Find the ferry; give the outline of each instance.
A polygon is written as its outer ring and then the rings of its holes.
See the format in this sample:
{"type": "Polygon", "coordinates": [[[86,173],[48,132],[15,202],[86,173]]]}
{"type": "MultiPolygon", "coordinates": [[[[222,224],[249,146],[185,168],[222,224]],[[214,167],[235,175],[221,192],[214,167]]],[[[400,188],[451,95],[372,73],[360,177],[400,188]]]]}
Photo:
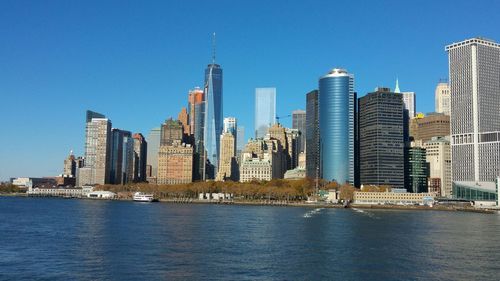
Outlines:
{"type": "Polygon", "coordinates": [[[153,196],[153,194],[148,194],[141,192],[136,192],[133,197],[133,201],[140,202],[152,202],[156,201],[153,196]]]}

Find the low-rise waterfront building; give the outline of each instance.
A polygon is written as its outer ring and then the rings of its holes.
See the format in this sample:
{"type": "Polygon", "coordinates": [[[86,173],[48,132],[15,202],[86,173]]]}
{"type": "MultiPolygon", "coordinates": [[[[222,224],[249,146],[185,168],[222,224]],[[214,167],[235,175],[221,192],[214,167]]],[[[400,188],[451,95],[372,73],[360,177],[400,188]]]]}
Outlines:
{"type": "Polygon", "coordinates": [[[353,203],[357,204],[380,205],[386,204],[405,205],[412,205],[416,204],[423,205],[431,205],[434,203],[435,193],[421,193],[399,192],[372,192],[354,191],[354,201],[353,203]]]}

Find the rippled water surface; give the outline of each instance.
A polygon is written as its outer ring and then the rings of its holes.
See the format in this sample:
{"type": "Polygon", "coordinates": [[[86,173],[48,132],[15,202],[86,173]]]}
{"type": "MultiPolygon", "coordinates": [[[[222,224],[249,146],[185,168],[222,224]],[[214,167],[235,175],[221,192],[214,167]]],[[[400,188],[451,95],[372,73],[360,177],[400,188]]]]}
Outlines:
{"type": "Polygon", "coordinates": [[[500,215],[454,212],[333,209],[318,209],[291,207],[273,207],[171,204],[36,198],[18,198],[0,197],[0,279],[5,280],[214,280],[500,280],[500,215]]]}

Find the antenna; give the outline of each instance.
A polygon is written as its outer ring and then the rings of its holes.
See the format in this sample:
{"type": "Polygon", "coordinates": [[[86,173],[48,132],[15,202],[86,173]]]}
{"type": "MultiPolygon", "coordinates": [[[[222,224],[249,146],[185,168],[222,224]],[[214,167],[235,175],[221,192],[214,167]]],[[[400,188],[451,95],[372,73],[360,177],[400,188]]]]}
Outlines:
{"type": "Polygon", "coordinates": [[[212,39],[212,49],[213,47],[212,54],[212,64],[215,64],[216,50],[216,34],[214,31],[212,39]]]}

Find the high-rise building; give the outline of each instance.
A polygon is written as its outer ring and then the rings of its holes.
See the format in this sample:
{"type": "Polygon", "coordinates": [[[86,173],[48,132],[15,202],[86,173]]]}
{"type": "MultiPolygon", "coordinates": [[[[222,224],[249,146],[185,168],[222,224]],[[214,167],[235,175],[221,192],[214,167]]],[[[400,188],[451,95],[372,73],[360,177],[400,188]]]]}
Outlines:
{"type": "Polygon", "coordinates": [[[150,178],[145,179],[149,182],[155,182],[156,176],[157,178],[158,160],[158,154],[160,145],[161,133],[161,128],[159,127],[157,128],[153,128],[150,132],[147,139],[148,146],[147,147],[147,165],[151,167],[151,176],[147,176],[150,178]]]}
{"type": "Polygon", "coordinates": [[[134,151],[134,141],[131,132],[113,128],[112,131],[112,141],[111,158],[110,179],[110,183],[115,184],[125,184],[133,181],[134,151]]]}
{"type": "Polygon", "coordinates": [[[178,120],[182,123],[183,127],[184,133],[186,136],[190,136],[191,135],[191,131],[189,123],[189,115],[186,108],[182,106],[181,110],[178,115],[178,120]]]}
{"type": "Polygon", "coordinates": [[[232,132],[229,130],[223,133],[220,138],[221,144],[220,143],[221,151],[220,160],[218,173],[216,179],[222,181],[228,179],[235,181],[239,180],[238,179],[238,175],[237,170],[238,166],[236,160],[236,150],[235,152],[236,144],[235,146],[236,141],[234,136],[232,132]]]}
{"type": "Polygon", "coordinates": [[[432,113],[427,116],[419,116],[415,118],[411,119],[410,126],[410,135],[416,142],[420,141],[422,143],[427,141],[434,137],[444,137],[450,135],[450,116],[439,113],[432,113]]]}
{"type": "Polygon", "coordinates": [[[302,110],[296,110],[292,112],[292,127],[293,129],[297,129],[299,132],[298,144],[299,146],[299,153],[301,152],[305,152],[306,140],[306,111],[302,110]]]}
{"type": "MultiPolygon", "coordinates": [[[[207,169],[206,177],[212,180],[215,176],[213,172],[209,173],[211,171],[217,171],[218,159],[220,152],[220,136],[223,130],[223,72],[221,66],[215,63],[215,42],[214,45],[214,50],[212,58],[212,63],[208,65],[205,71],[205,97],[204,140],[204,146],[206,153],[206,163],[210,165],[207,169]]],[[[214,43],[215,41],[215,32],[214,34],[214,43]]]]}
{"type": "Polygon", "coordinates": [[[430,140],[426,141],[423,146],[426,150],[426,161],[430,164],[429,171],[429,191],[436,192],[441,196],[446,197],[450,197],[452,192],[451,171],[451,153],[449,137],[434,137],[430,140]]]}
{"type": "Polygon", "coordinates": [[[407,171],[405,172],[406,180],[405,178],[406,186],[408,192],[419,193],[428,192],[429,163],[426,160],[426,149],[421,147],[413,146],[408,148],[407,147],[408,158],[408,162],[406,166],[407,171]]]}
{"type": "Polygon", "coordinates": [[[319,151],[320,147],[319,140],[319,123],[318,90],[314,90],[306,94],[306,160],[306,173],[307,177],[315,179],[320,177],[320,170],[319,151]]]}
{"type": "Polygon", "coordinates": [[[245,145],[245,129],[243,126],[239,125],[237,127],[236,141],[237,143],[237,152],[243,150],[245,145]]]}
{"type": "Polygon", "coordinates": [[[500,44],[483,38],[474,38],[445,46],[449,56],[449,75],[451,102],[451,140],[452,162],[452,182],[463,181],[478,183],[483,182],[493,182],[500,174],[500,44]]]}
{"type": "Polygon", "coordinates": [[[86,115],[86,131],[85,154],[85,167],[88,168],[88,174],[86,174],[87,182],[79,181],[82,185],[104,184],[109,183],[111,152],[111,121],[101,114],[87,110],[86,115]]]}
{"type": "Polygon", "coordinates": [[[193,169],[193,147],[189,144],[182,143],[180,140],[175,140],[168,145],[161,145],[160,148],[158,158],[158,173],[157,184],[183,184],[192,182],[193,169]]]}
{"type": "Polygon", "coordinates": [[[435,92],[435,111],[438,113],[442,113],[449,116],[451,112],[451,103],[450,88],[448,83],[446,82],[440,81],[436,87],[435,92]]]}
{"type": "Polygon", "coordinates": [[[408,111],[408,118],[410,119],[415,117],[416,112],[416,108],[415,93],[413,92],[402,92],[400,91],[399,82],[397,78],[396,81],[396,85],[394,93],[398,93],[402,94],[403,101],[405,109],[408,111]]]}
{"type": "Polygon", "coordinates": [[[276,113],[276,88],[256,88],[255,93],[255,114],[254,116],[255,120],[254,124],[255,132],[255,138],[264,138],[267,133],[269,128],[275,123],[276,113]]]}
{"type": "Polygon", "coordinates": [[[367,94],[366,96],[359,98],[359,139],[360,183],[364,185],[387,185],[397,188],[404,188],[404,147],[405,143],[404,130],[404,107],[401,93],[393,93],[387,88],[377,88],[375,92],[367,94]]]}
{"type": "Polygon", "coordinates": [[[279,178],[283,178],[286,170],[286,160],[284,157],[285,154],[280,141],[277,139],[264,138],[266,139],[260,139],[250,140],[247,144],[243,152],[240,168],[240,182],[246,182],[254,180],[269,180],[279,178]]]}
{"type": "MultiPolygon", "coordinates": [[[[224,124],[223,129],[223,133],[231,133],[234,139],[234,153],[236,153],[237,147],[237,140],[238,142],[237,135],[237,129],[238,129],[237,125],[237,121],[235,117],[226,117],[223,122],[224,124]]],[[[222,146],[222,141],[221,144],[222,146]]]]}
{"type": "Polygon", "coordinates": [[[354,153],[355,123],[355,110],[354,75],[349,73],[345,70],[335,68],[319,80],[319,103],[320,159],[320,173],[322,178],[329,181],[336,181],[341,184],[346,183],[354,184],[354,173],[355,157],[354,153]]]}
{"type": "Polygon", "coordinates": [[[286,146],[288,155],[287,160],[287,169],[290,170],[295,168],[298,166],[300,150],[300,141],[299,143],[300,135],[300,131],[297,129],[293,129],[287,128],[285,129],[287,145],[286,146]]]}
{"type": "Polygon", "coordinates": [[[193,176],[193,147],[189,144],[184,143],[183,140],[185,139],[184,130],[181,122],[170,118],[162,124],[160,146],[158,156],[158,169],[157,184],[179,184],[192,182],[193,176]]]}
{"type": "Polygon", "coordinates": [[[147,154],[147,144],[146,140],[143,135],[139,133],[135,133],[132,137],[133,137],[134,146],[133,171],[133,177],[135,182],[142,182],[146,181],[147,175],[146,177],[147,154]]]}
{"type": "Polygon", "coordinates": [[[77,164],[75,158],[72,151],[70,151],[70,153],[68,157],[64,160],[64,164],[63,175],[65,176],[69,176],[76,177],[76,172],[77,164]]]}
{"type": "Polygon", "coordinates": [[[205,108],[205,93],[197,87],[189,92],[188,105],[188,109],[189,113],[191,134],[194,140],[194,157],[193,161],[194,165],[193,170],[193,180],[205,180],[205,163],[206,155],[204,147],[204,136],[205,108]]]}

